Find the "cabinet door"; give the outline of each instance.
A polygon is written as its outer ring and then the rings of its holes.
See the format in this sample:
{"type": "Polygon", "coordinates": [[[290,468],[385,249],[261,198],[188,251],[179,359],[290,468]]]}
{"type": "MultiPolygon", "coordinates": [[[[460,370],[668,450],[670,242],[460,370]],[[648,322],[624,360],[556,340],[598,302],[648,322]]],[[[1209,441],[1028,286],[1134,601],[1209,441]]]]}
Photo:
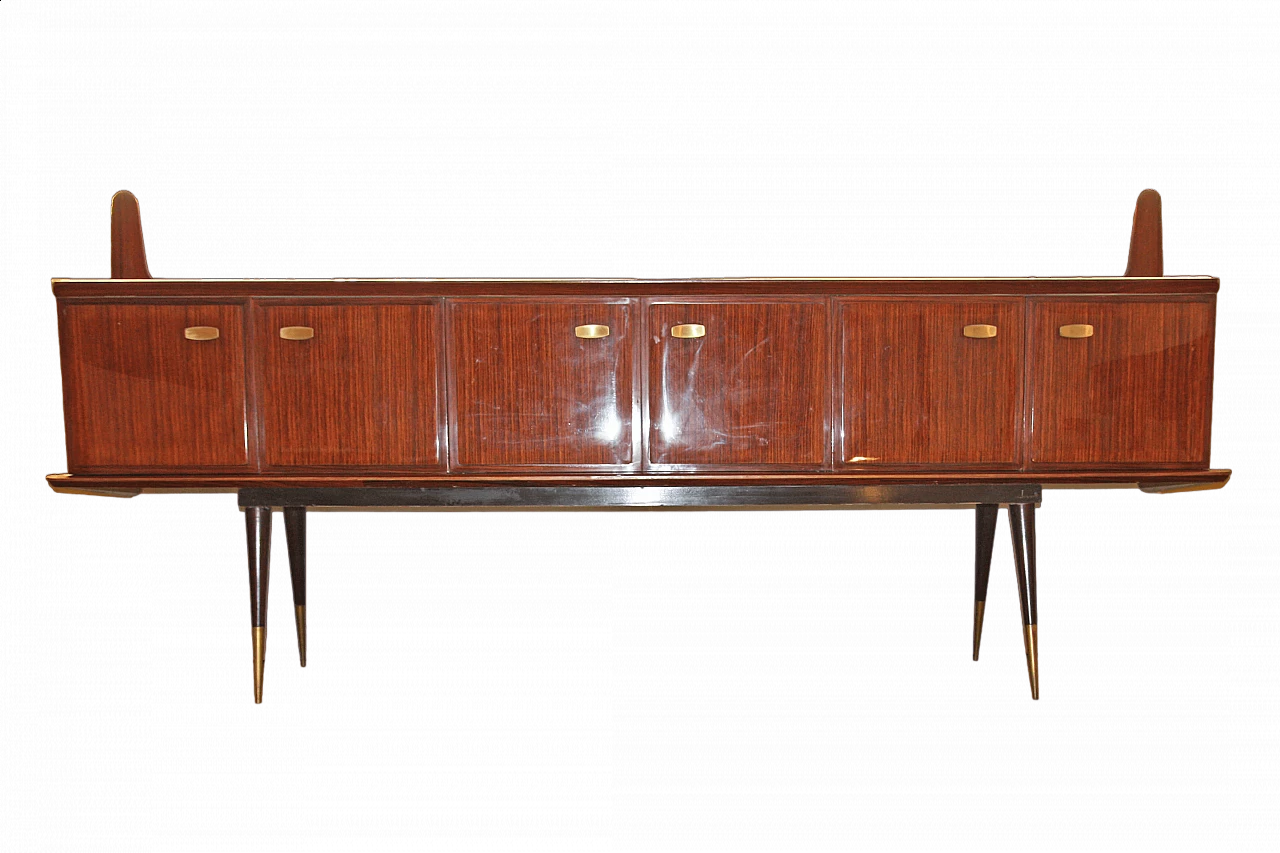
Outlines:
{"type": "Polygon", "coordinates": [[[240,304],[103,304],[63,303],[59,310],[68,463],[69,471],[128,470],[242,469],[247,465],[243,309],[240,304]]]}
{"type": "Polygon", "coordinates": [[[1031,461],[1034,465],[1051,467],[1185,465],[1204,468],[1208,466],[1214,329],[1214,302],[1211,298],[1174,301],[1100,299],[1067,301],[1036,299],[1031,307],[1032,409],[1031,461]],[[1091,327],[1088,337],[1063,337],[1084,334],[1083,326],[1091,327]]]}
{"type": "Polygon", "coordinates": [[[1020,463],[1022,407],[1023,302],[1019,299],[955,300],[867,300],[838,301],[841,334],[842,464],[849,467],[922,466],[971,466],[1013,468],[1020,463]]]}
{"type": "Polygon", "coordinates": [[[633,411],[633,340],[630,327],[631,307],[627,300],[553,299],[495,299],[449,300],[450,372],[454,464],[471,468],[517,468],[530,466],[619,468],[634,460],[633,411]]]}
{"type": "Polygon", "coordinates": [[[258,304],[254,324],[260,361],[260,388],[264,463],[270,467],[432,468],[440,465],[440,415],[438,382],[439,304],[435,301],[406,303],[332,304],[258,304]]]}
{"type": "Polygon", "coordinates": [[[706,301],[653,302],[649,308],[649,461],[655,467],[738,467],[819,468],[827,461],[829,333],[826,301],[808,300],[706,301]]]}

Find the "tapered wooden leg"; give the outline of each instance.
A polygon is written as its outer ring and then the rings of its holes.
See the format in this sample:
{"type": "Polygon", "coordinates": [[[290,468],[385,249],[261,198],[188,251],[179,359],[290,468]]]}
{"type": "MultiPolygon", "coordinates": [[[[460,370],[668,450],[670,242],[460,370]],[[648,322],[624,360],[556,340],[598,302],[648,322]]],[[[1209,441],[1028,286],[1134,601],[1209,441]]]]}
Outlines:
{"type": "Polygon", "coordinates": [[[991,564],[998,510],[998,504],[978,504],[976,508],[975,561],[975,586],[973,628],[973,660],[978,661],[990,569],[991,564]]]}
{"type": "Polygon", "coordinates": [[[306,507],[295,506],[283,508],[294,605],[300,665],[306,667],[306,507]]]}
{"type": "Polygon", "coordinates": [[[255,703],[261,703],[265,660],[271,529],[271,507],[246,507],[244,511],[247,535],[254,664],[254,693],[255,703]]]}
{"type": "Polygon", "coordinates": [[[1032,696],[1033,700],[1039,698],[1037,630],[1036,555],[1034,517],[1035,504],[1009,504],[1009,516],[1023,627],[1023,636],[1032,696]]]}

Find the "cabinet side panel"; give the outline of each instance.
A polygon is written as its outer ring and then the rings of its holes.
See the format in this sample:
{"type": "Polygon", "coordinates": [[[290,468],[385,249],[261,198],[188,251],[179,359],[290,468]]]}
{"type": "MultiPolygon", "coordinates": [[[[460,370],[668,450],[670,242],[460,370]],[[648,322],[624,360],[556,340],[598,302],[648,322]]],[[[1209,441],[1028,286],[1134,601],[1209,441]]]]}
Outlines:
{"type": "Polygon", "coordinates": [[[1033,339],[1032,464],[1038,467],[1091,466],[1207,466],[1213,363],[1213,300],[1212,296],[1169,301],[1103,299],[1062,301],[1036,299],[1031,310],[1033,339]],[[1073,335],[1081,335],[1086,325],[1093,331],[1088,337],[1063,337],[1062,329],[1073,335]]]}
{"type": "Polygon", "coordinates": [[[240,304],[155,304],[98,302],[58,304],[68,461],[69,471],[241,470],[247,466],[243,310],[240,304]]]}

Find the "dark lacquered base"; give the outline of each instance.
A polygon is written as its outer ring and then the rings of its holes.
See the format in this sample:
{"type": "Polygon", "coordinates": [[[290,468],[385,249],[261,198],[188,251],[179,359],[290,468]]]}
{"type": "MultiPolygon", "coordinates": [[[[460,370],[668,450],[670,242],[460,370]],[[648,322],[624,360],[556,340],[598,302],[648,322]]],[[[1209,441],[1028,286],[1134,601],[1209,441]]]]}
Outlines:
{"type": "MultiPolygon", "coordinates": [[[[1035,502],[1008,503],[1009,515],[1023,629],[1023,638],[1033,699],[1039,699],[1037,639],[1034,519],[1035,502]]],[[[976,509],[975,562],[975,597],[973,631],[973,660],[978,661],[998,510],[998,504],[979,504],[976,509]]]]}
{"type": "Polygon", "coordinates": [[[503,486],[434,488],[249,488],[239,491],[239,504],[244,508],[248,533],[251,605],[254,646],[255,702],[261,702],[265,655],[271,516],[273,506],[284,510],[300,664],[306,667],[306,516],[308,507],[558,508],[679,508],[798,506],[976,506],[973,660],[978,660],[999,505],[1008,506],[1022,617],[1025,649],[1033,699],[1039,699],[1037,647],[1034,512],[1043,492],[1038,484],[988,484],[812,485],[678,486],[503,486]]]}

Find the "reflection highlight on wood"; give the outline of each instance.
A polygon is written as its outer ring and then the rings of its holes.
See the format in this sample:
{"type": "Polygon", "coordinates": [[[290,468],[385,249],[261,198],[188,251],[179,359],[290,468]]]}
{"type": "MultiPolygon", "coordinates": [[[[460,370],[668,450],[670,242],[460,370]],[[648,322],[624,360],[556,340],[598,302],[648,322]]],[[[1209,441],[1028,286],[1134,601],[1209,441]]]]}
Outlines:
{"type": "Polygon", "coordinates": [[[648,322],[652,334],[648,349],[650,465],[656,466],[819,468],[826,462],[828,426],[828,306],[818,299],[726,301],[657,302],[650,304],[648,322]],[[711,332],[703,337],[678,339],[667,333],[690,316],[697,316],[711,332]]]}
{"type": "Polygon", "coordinates": [[[467,469],[515,469],[543,467],[618,469],[634,462],[634,303],[622,299],[590,300],[578,299],[506,300],[492,298],[448,301],[449,375],[451,382],[452,465],[467,469]],[[609,331],[608,337],[586,337],[569,334],[584,318],[609,331]]]}

